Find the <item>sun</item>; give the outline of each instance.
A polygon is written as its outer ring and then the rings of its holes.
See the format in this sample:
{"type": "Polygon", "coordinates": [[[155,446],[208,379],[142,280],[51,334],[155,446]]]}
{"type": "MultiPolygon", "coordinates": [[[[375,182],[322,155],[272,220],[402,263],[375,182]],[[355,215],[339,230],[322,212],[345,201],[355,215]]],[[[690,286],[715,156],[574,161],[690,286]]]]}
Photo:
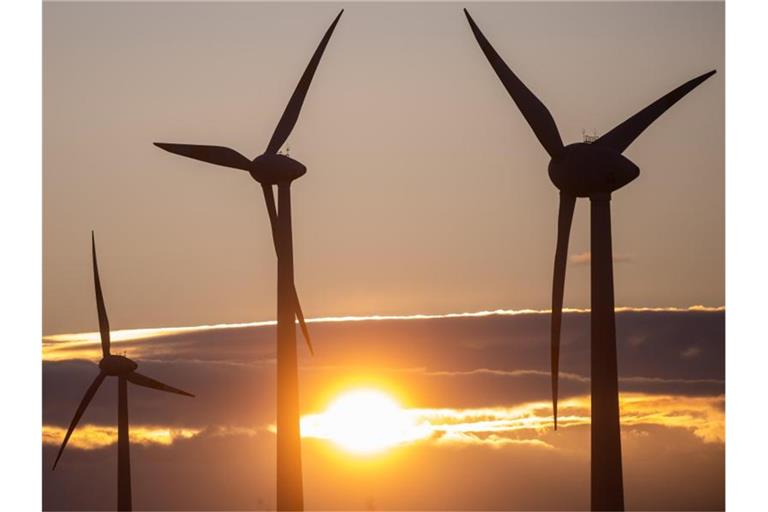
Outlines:
{"type": "Polygon", "coordinates": [[[301,423],[302,436],[329,440],[347,451],[358,454],[373,454],[401,444],[424,438],[430,434],[426,425],[418,424],[410,413],[402,407],[393,397],[382,391],[371,389],[357,389],[345,392],[335,399],[324,412],[303,417],[301,423]]]}

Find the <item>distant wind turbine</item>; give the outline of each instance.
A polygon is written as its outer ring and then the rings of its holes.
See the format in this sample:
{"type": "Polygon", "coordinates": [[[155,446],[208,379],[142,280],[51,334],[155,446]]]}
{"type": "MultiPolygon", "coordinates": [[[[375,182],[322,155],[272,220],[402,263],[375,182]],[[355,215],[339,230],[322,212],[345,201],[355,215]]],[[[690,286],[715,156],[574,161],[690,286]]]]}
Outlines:
{"type": "Polygon", "coordinates": [[[160,143],[154,145],[172,153],[214,164],[246,171],[261,185],[270,221],[273,241],[278,261],[277,393],[277,510],[303,510],[303,491],[301,461],[300,426],[295,321],[297,317],[311,353],[312,348],[294,282],[290,186],[293,181],[306,173],[306,167],[299,162],[278,152],[296,124],[304,99],[327,44],[342,14],[343,8],[327,30],[296,87],[264,153],[252,160],[230,148],[218,146],[160,143]],[[278,189],[279,213],[276,208],[273,189],[274,184],[278,189]]]}
{"type": "Polygon", "coordinates": [[[554,424],[557,429],[558,372],[560,335],[564,284],[569,235],[576,197],[589,197],[591,204],[591,457],[591,497],[593,510],[624,510],[617,367],[610,214],[611,193],[629,183],[639,175],[639,168],[621,154],[648,126],[679,100],[717,71],[711,71],[692,79],[648,106],[591,143],[576,143],[564,146],[555,122],[547,108],[517,77],[489,43],[468,12],[464,9],[470,27],[484,54],[551,159],[549,166],[549,178],[560,191],[560,199],[552,297],[551,348],[552,393],[554,424]]]}
{"type": "Polygon", "coordinates": [[[94,236],[92,231],[92,259],[101,342],[103,356],[99,364],[100,371],[86,392],[74,415],[56,458],[52,469],[55,469],[70,438],[84,412],[100,386],[107,376],[118,377],[118,478],[117,511],[128,511],[132,509],[130,468],[127,386],[128,382],[141,386],[168,392],[194,397],[189,393],[162,383],[137,372],[138,364],[126,357],[110,353],[110,329],[99,277],[94,236]]]}

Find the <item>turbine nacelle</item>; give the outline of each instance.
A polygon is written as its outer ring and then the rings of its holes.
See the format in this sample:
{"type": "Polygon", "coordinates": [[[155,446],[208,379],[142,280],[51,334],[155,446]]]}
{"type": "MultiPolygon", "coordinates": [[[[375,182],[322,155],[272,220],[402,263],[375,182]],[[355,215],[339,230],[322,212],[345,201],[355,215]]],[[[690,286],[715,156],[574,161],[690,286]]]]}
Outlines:
{"type": "Polygon", "coordinates": [[[122,356],[109,354],[102,358],[99,364],[99,367],[103,373],[109,376],[126,376],[134,371],[138,368],[138,364],[126,357],[122,356]]]}
{"type": "Polygon", "coordinates": [[[575,143],[565,147],[549,162],[549,176],[554,185],[561,191],[576,197],[588,197],[598,194],[608,194],[626,185],[639,176],[639,167],[621,154],[609,148],[602,147],[594,143],[575,143]]]}
{"type": "Polygon", "coordinates": [[[262,185],[269,185],[286,184],[304,175],[307,169],[303,164],[285,155],[274,153],[265,153],[254,159],[249,171],[252,177],[262,185]]]}

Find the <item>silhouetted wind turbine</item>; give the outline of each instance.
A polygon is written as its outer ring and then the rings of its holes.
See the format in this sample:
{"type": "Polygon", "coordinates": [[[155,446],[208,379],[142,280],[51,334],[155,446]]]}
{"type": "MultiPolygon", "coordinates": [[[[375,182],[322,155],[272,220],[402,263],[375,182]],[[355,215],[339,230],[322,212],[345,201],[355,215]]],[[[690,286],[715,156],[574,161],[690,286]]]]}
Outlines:
{"type": "Polygon", "coordinates": [[[277,510],[303,510],[299,404],[295,322],[297,317],[311,353],[312,347],[299,302],[294,281],[290,187],[293,181],[306,173],[304,164],[278,152],[296,124],[304,99],[327,44],[342,14],[343,8],[327,30],[296,87],[264,153],[252,160],[229,148],[217,146],[159,143],[154,144],[169,152],[214,164],[246,171],[261,185],[269,217],[278,264],[277,391],[277,510]],[[279,213],[276,207],[273,192],[274,184],[278,187],[279,213]]]}
{"type": "Polygon", "coordinates": [[[611,193],[629,183],[639,175],[639,168],[621,153],[655,120],[690,91],[714,74],[714,70],[694,78],[643,109],[592,143],[576,143],[564,146],[555,122],[547,108],[514,74],[484,36],[468,12],[464,10],[472,31],[486,57],[551,159],[549,166],[549,178],[560,191],[560,199],[552,297],[551,342],[551,362],[554,423],[557,427],[558,370],[563,294],[569,235],[576,197],[589,197],[591,204],[591,395],[592,422],[591,431],[591,497],[593,510],[624,510],[623,493],[613,280],[610,213],[611,193]]]}
{"type": "Polygon", "coordinates": [[[52,469],[55,469],[70,437],[87,407],[100,386],[107,376],[118,377],[118,478],[117,511],[128,511],[132,509],[131,491],[127,389],[128,382],[141,386],[168,392],[194,397],[192,394],[162,383],[137,372],[138,364],[126,357],[110,354],[110,329],[99,277],[94,236],[92,231],[92,257],[97,307],[102,350],[103,356],[99,364],[100,371],[86,392],[75,413],[58,453],[52,469]]]}

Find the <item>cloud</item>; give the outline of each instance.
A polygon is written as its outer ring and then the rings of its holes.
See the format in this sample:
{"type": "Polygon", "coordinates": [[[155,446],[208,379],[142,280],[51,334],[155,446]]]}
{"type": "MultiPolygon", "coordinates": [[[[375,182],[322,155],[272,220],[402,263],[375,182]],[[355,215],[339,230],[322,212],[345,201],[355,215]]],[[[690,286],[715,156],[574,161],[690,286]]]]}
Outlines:
{"type": "Polygon", "coordinates": [[[680,354],[682,358],[688,360],[693,359],[697,357],[701,354],[701,350],[699,347],[691,346],[682,351],[680,354]]]}
{"type": "MultiPolygon", "coordinates": [[[[590,315],[587,310],[568,310],[563,319],[561,362],[561,430],[552,431],[549,366],[549,315],[547,311],[469,314],[389,319],[315,322],[310,326],[317,354],[311,358],[302,345],[299,350],[302,415],[322,414],[342,391],[363,387],[378,388],[394,395],[415,423],[426,427],[427,434],[370,458],[352,456],[310,430],[305,431],[303,456],[308,509],[360,509],[373,494],[378,508],[397,509],[565,509],[588,509],[590,315]],[[422,494],[428,487],[457,489],[451,496],[422,494]],[[483,481],[465,486],[467,474],[487,474],[483,481]],[[562,483],[556,496],[549,492],[553,477],[562,483]],[[524,471],[525,478],[509,478],[524,471]]],[[[162,433],[133,443],[131,453],[136,498],[148,510],[250,510],[274,507],[275,438],[268,426],[275,423],[275,325],[251,325],[228,328],[199,328],[116,343],[139,363],[141,373],[195,393],[194,400],[131,385],[129,400],[133,434],[145,428],[162,433]],[[191,438],[177,432],[194,432],[191,438]]],[[[622,403],[622,433],[628,504],[638,509],[722,508],[724,356],[724,308],[617,308],[617,342],[622,403]],[[693,345],[701,348],[700,356],[685,361],[679,354],[693,345]],[[698,483],[677,486],[674,493],[664,492],[669,481],[698,483]],[[633,346],[633,337],[645,340],[633,346]]],[[[104,510],[114,504],[114,493],[115,437],[116,379],[106,379],[81,420],[91,449],[79,449],[77,437],[55,473],[50,471],[60,441],[84,392],[98,371],[99,345],[96,337],[86,344],[48,353],[61,339],[46,345],[47,356],[42,365],[42,411],[47,439],[42,445],[44,509],[104,510]]]]}
{"type": "MultiPolygon", "coordinates": [[[[521,314],[378,321],[318,322],[311,326],[317,355],[310,357],[302,345],[299,350],[301,394],[305,412],[321,410],[335,394],[350,388],[371,385],[391,391],[409,407],[434,408],[472,408],[513,405],[548,399],[550,394],[549,357],[549,314],[521,314]]],[[[120,344],[139,365],[142,373],[195,394],[194,400],[131,386],[130,394],[131,420],[137,424],[206,428],[214,417],[221,425],[261,425],[274,421],[275,351],[274,326],[245,327],[194,331],[124,342],[120,344]]],[[[620,391],[689,396],[716,396],[724,392],[724,312],[719,309],[701,310],[632,308],[616,312],[620,391]],[[683,359],[680,354],[694,344],[702,350],[696,358],[683,359]],[[641,337],[644,343],[634,346],[630,340],[641,337]]],[[[89,384],[98,372],[99,345],[95,342],[93,358],[43,361],[43,419],[46,424],[66,427],[89,384]]],[[[560,391],[564,399],[589,393],[590,316],[581,312],[569,312],[563,316],[560,391]]],[[[107,378],[86,412],[83,422],[108,425],[114,421],[116,383],[107,378]]]]}
{"type": "MultiPolygon", "coordinates": [[[[579,253],[571,255],[569,259],[572,264],[579,265],[587,265],[591,263],[591,252],[587,251],[585,252],[579,253]]],[[[614,254],[613,257],[613,263],[629,263],[633,261],[632,257],[628,255],[614,254]]]]}
{"type": "MultiPolygon", "coordinates": [[[[180,439],[189,439],[199,434],[202,430],[190,428],[178,428],[162,426],[130,425],[129,439],[133,444],[148,445],[154,444],[168,446],[180,439]]],[[[112,426],[87,424],[78,426],[71,436],[67,448],[83,449],[87,450],[104,448],[117,442],[117,428],[112,426]]],[[[43,425],[42,430],[43,444],[48,444],[60,447],[66,432],[66,429],[53,425],[43,425]]]]}
{"type": "MultiPolygon", "coordinates": [[[[460,371],[428,371],[424,369],[415,370],[421,372],[427,376],[438,376],[457,377],[479,375],[484,375],[508,377],[521,377],[525,376],[550,377],[550,373],[546,371],[536,370],[500,370],[485,368],[479,368],[475,369],[460,371]]],[[[558,376],[562,379],[573,380],[579,382],[589,382],[589,378],[578,375],[565,372],[561,372],[558,376]]]]}
{"type": "MultiPolygon", "coordinates": [[[[417,409],[410,411],[416,423],[428,425],[438,438],[442,434],[461,441],[466,436],[478,437],[487,434],[493,434],[496,439],[488,439],[490,445],[502,438],[521,441],[539,439],[542,433],[549,431],[552,427],[551,402],[533,402],[516,406],[473,409],[417,409]]],[[[622,426],[654,425],[672,428],[685,428],[706,442],[724,442],[724,397],[695,397],[650,395],[638,393],[621,393],[620,404],[622,426]]],[[[560,401],[558,408],[558,426],[563,429],[590,424],[590,396],[581,396],[560,401]]]]}
{"type": "Polygon", "coordinates": [[[439,445],[468,446],[466,445],[483,446],[493,448],[503,448],[511,445],[516,446],[527,446],[546,449],[555,449],[552,445],[540,439],[515,439],[494,434],[483,436],[478,435],[474,433],[454,432],[445,432],[437,437],[436,443],[439,445]]]}
{"type": "MultiPolygon", "coordinates": [[[[276,321],[259,321],[246,323],[116,330],[111,331],[111,340],[115,351],[127,350],[131,358],[170,358],[179,354],[179,349],[188,346],[190,341],[201,334],[216,335],[220,340],[236,338],[243,333],[271,333],[274,329],[276,321]]],[[[472,312],[437,314],[384,315],[328,317],[307,319],[307,323],[316,324],[339,324],[349,326],[356,323],[369,324],[408,321],[448,320],[455,319],[475,319],[517,317],[523,318],[549,315],[551,311],[547,309],[536,310],[532,309],[510,310],[498,309],[472,312]]],[[[77,359],[98,360],[101,355],[100,336],[98,332],[77,333],[49,335],[43,337],[43,361],[61,361],[77,359]]],[[[616,313],[638,313],[642,312],[675,313],[693,312],[706,313],[725,312],[724,306],[714,306],[694,305],[687,308],[675,307],[644,307],[620,306],[615,308],[616,313]]],[[[591,311],[587,308],[563,308],[563,314],[585,314],[591,311]]],[[[230,362],[241,363],[242,359],[235,358],[230,362]]]]}
{"type": "MultiPolygon", "coordinates": [[[[515,436],[499,434],[503,439],[496,441],[493,433],[454,439],[424,441],[400,446],[374,457],[353,457],[323,439],[305,438],[301,446],[307,510],[364,510],[372,498],[378,510],[589,510],[589,426],[579,425],[556,431],[547,428],[535,436],[517,438],[538,440],[542,443],[514,442],[515,436]],[[557,482],[557,493],[551,493],[553,480],[557,482]]],[[[136,445],[131,447],[133,493],[136,507],[147,510],[274,510],[275,468],[275,435],[258,428],[224,429],[214,436],[212,428],[189,439],[180,439],[170,445],[136,445]]],[[[625,426],[622,435],[627,510],[723,510],[723,470],[724,444],[717,442],[707,443],[687,429],[646,424],[625,426]]],[[[42,454],[43,510],[106,510],[115,504],[116,449],[73,450],[65,455],[55,473],[49,470],[59,447],[45,443],[42,454]]]]}
{"type": "MultiPolygon", "coordinates": [[[[558,446],[545,438],[552,430],[551,404],[547,402],[532,402],[509,407],[493,407],[460,409],[448,408],[433,409],[411,408],[400,411],[403,426],[398,439],[388,439],[387,447],[406,444],[425,443],[439,445],[468,445],[498,448],[514,444],[555,450],[558,446]]],[[[628,432],[635,426],[655,426],[688,430],[706,443],[724,443],[724,396],[710,397],[661,396],[636,393],[621,393],[620,404],[622,428],[628,432]]],[[[276,433],[275,426],[271,424],[258,427],[217,425],[201,428],[147,425],[131,425],[130,438],[132,444],[169,446],[180,440],[188,440],[201,435],[211,437],[254,436],[264,432],[276,433]]],[[[117,442],[117,429],[113,426],[86,424],[77,428],[70,439],[69,448],[86,450],[101,449],[117,442]]],[[[559,405],[559,426],[561,430],[590,425],[590,397],[585,395],[562,400],[559,405]]],[[[302,438],[334,441],[334,428],[340,428],[326,412],[307,414],[302,417],[302,438]]],[[[43,443],[59,447],[66,430],[53,425],[43,425],[43,443]]]]}

